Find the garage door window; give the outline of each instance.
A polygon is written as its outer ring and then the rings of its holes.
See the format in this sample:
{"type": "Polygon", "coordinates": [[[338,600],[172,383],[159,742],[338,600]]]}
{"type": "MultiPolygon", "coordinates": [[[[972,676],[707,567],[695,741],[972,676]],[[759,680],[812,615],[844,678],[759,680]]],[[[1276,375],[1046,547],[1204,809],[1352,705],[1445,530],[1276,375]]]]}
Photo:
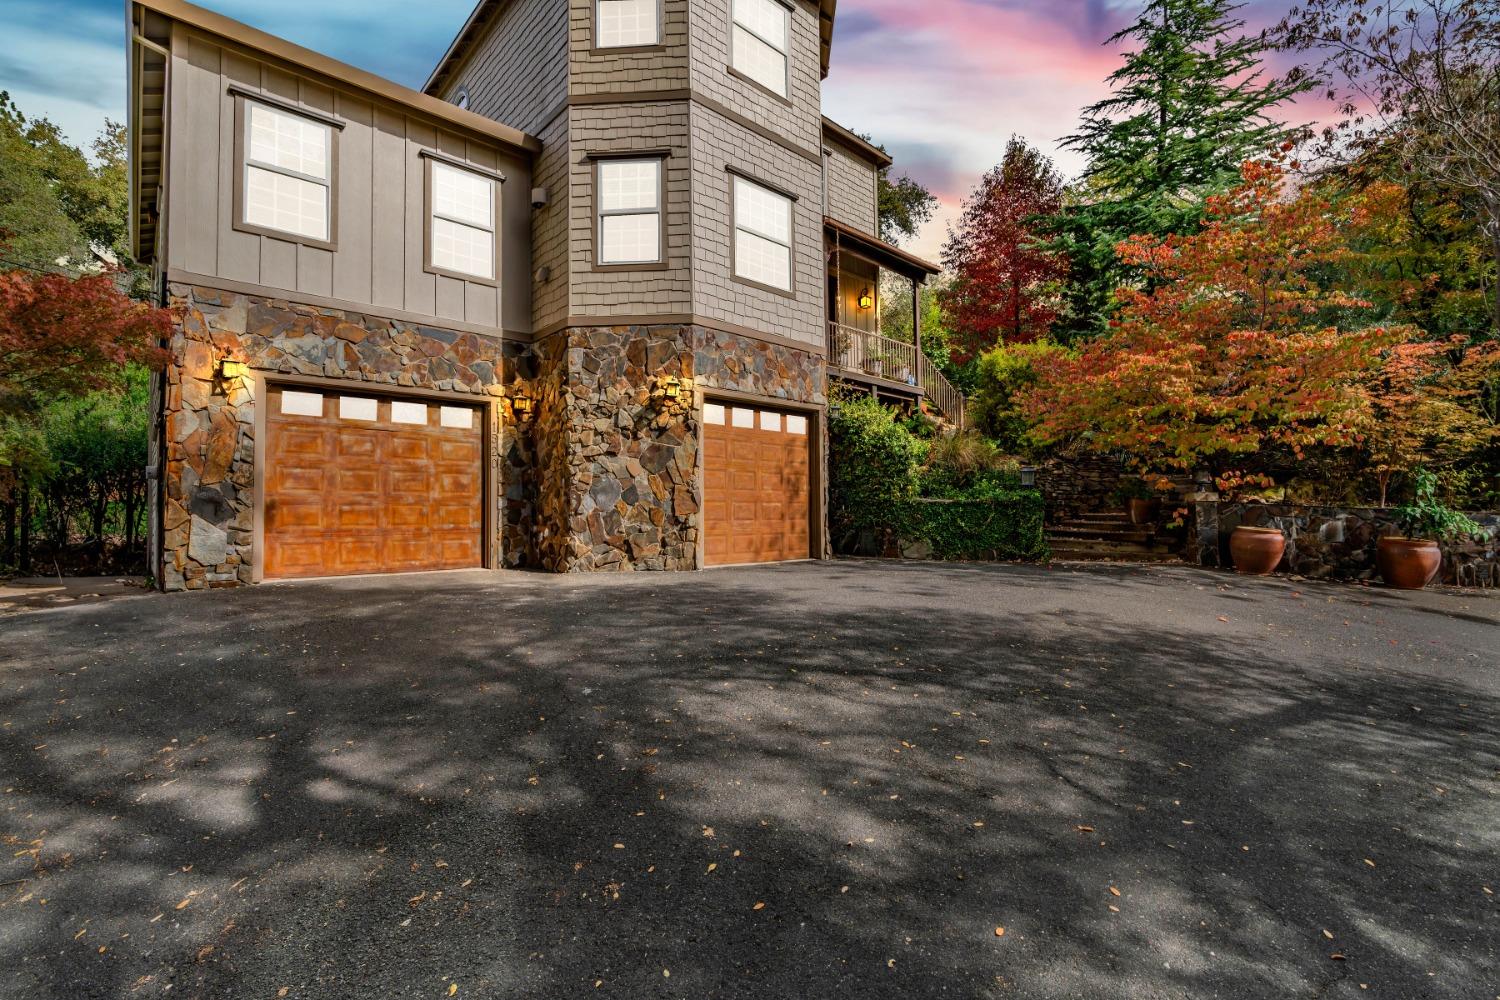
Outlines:
{"type": "Polygon", "coordinates": [[[722,404],[706,403],[704,410],[704,420],[706,424],[720,425],[724,425],[726,421],[726,409],[722,404]]]}
{"type": "Polygon", "coordinates": [[[317,393],[293,391],[287,390],[282,395],[281,412],[286,415],[305,416],[323,416],[323,396],[317,393]]]}
{"type": "Polygon", "coordinates": [[[345,420],[374,421],[378,419],[378,405],[376,399],[357,397],[340,397],[339,404],[340,417],[345,420]]]}
{"type": "Polygon", "coordinates": [[[426,404],[408,402],[404,401],[393,401],[391,418],[393,423],[408,425],[427,425],[429,421],[428,414],[428,408],[426,404]]]}
{"type": "Polygon", "coordinates": [[[465,407],[455,407],[443,406],[441,410],[440,422],[442,427],[468,430],[473,428],[473,410],[465,407]]]}
{"type": "Polygon", "coordinates": [[[786,419],[786,429],[789,434],[806,436],[808,424],[806,417],[800,416],[788,415],[786,419]]]}

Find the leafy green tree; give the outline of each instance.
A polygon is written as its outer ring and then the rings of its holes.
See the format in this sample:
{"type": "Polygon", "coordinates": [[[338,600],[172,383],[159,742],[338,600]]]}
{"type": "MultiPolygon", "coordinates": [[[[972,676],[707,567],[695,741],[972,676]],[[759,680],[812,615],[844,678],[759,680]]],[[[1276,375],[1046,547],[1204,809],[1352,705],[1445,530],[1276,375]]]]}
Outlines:
{"type": "Polygon", "coordinates": [[[1050,340],[1043,339],[1026,343],[1001,344],[981,355],[976,362],[976,386],[971,396],[969,413],[975,427],[1007,455],[1028,455],[1036,449],[1029,433],[1034,420],[1030,410],[1020,402],[1022,395],[1037,384],[1039,364],[1045,365],[1050,358],[1066,354],[1066,349],[1050,340]]]}
{"type": "Polygon", "coordinates": [[[1073,284],[1062,339],[1101,332],[1112,292],[1132,277],[1115,256],[1114,246],[1133,235],[1161,236],[1194,232],[1202,219],[1206,196],[1231,189],[1238,182],[1240,165],[1267,152],[1294,131],[1272,119],[1271,111],[1309,86],[1305,79],[1265,80],[1261,62],[1270,45],[1262,36],[1240,34],[1245,23],[1234,15],[1241,7],[1230,0],[1147,0],[1136,20],[1110,38],[1108,44],[1134,42],[1121,67],[1108,78],[1113,94],[1083,111],[1081,127],[1062,144],[1086,155],[1088,165],[1066,208],[1052,221],[1053,246],[1069,255],[1073,284]]]}

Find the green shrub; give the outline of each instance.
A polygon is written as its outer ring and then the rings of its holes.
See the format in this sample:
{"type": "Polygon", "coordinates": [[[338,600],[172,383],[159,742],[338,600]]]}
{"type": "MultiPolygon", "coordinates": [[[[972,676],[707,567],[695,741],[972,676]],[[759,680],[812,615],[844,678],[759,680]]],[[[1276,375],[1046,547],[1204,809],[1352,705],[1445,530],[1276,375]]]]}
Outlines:
{"type": "Polygon", "coordinates": [[[1032,422],[1030,414],[1015,403],[1015,397],[1037,382],[1036,363],[1042,359],[1067,350],[1061,346],[1046,340],[1012,345],[1002,344],[982,354],[976,361],[975,385],[970,394],[969,413],[975,427],[1006,453],[1028,454],[1036,449],[1030,437],[1032,422]]]}
{"type": "Polygon", "coordinates": [[[908,504],[904,537],[926,541],[937,558],[948,560],[1002,559],[1039,560],[1049,556],[1044,530],[1044,503],[1040,492],[1030,489],[998,488],[986,491],[986,496],[960,500],[915,500],[908,504]]]}
{"type": "Polygon", "coordinates": [[[920,474],[918,492],[921,497],[944,499],[970,499],[1019,486],[1019,461],[1001,453],[994,444],[977,433],[970,432],[939,438],[932,443],[920,474]]]}
{"type": "Polygon", "coordinates": [[[918,463],[925,449],[897,420],[894,412],[869,397],[861,396],[839,401],[840,414],[830,419],[831,449],[829,458],[831,511],[835,531],[883,530],[890,527],[891,513],[915,495],[918,463]]]}

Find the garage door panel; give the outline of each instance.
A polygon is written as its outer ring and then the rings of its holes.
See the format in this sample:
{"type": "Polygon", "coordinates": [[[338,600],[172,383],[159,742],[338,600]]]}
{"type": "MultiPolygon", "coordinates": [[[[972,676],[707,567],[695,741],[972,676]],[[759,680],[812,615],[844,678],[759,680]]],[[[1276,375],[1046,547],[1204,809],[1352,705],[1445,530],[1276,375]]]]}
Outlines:
{"type": "Polygon", "coordinates": [[[411,421],[413,409],[363,397],[354,405],[324,407],[323,416],[284,412],[273,385],[268,413],[264,575],[271,578],[347,575],[475,567],[483,565],[483,422],[471,417],[469,430],[411,421]],[[375,414],[375,420],[344,419],[344,415],[375,414]]]}
{"type": "Polygon", "coordinates": [[[807,558],[811,555],[810,461],[812,453],[805,419],[763,408],[732,407],[724,423],[706,420],[704,432],[704,552],[707,565],[765,562],[807,558]]]}

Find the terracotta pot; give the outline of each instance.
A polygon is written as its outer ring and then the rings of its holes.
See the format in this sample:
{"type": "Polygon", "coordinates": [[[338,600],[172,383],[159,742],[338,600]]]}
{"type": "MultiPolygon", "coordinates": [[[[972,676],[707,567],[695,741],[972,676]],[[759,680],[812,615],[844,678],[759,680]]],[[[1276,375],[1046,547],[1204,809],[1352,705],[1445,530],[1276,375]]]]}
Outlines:
{"type": "Polygon", "coordinates": [[[1129,514],[1132,524],[1139,526],[1142,525],[1155,524],[1160,508],[1160,501],[1155,499],[1141,499],[1131,498],[1128,503],[1129,514]]]}
{"type": "Polygon", "coordinates": [[[1388,536],[1379,539],[1377,545],[1377,562],[1383,579],[1388,586],[1398,589],[1419,590],[1430,584],[1440,571],[1442,558],[1440,546],[1434,541],[1388,536]]]}
{"type": "Polygon", "coordinates": [[[1241,574],[1263,576],[1272,574],[1280,562],[1285,550],[1286,541],[1280,529],[1243,526],[1239,526],[1233,532],[1230,539],[1230,551],[1236,570],[1241,574]]]}

